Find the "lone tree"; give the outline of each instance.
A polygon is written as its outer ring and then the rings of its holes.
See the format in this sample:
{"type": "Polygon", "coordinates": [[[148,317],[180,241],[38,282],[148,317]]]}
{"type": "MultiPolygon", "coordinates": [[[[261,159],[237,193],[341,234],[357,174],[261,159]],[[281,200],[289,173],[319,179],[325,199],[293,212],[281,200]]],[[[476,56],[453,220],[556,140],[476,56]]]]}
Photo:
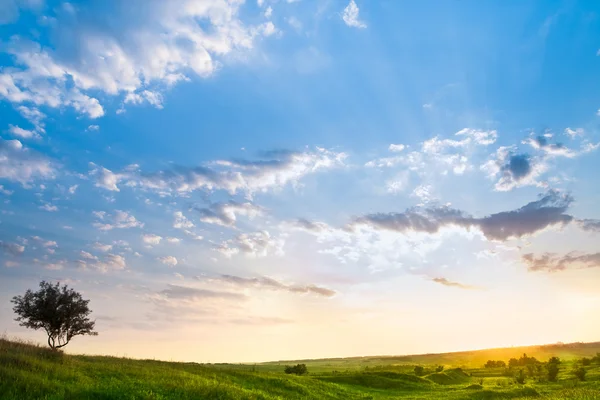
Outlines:
{"type": "Polygon", "coordinates": [[[305,364],[298,364],[294,366],[286,366],[284,370],[285,374],[290,374],[303,375],[307,373],[307,368],[305,364]]]}
{"type": "Polygon", "coordinates": [[[98,335],[94,330],[95,322],[88,318],[91,311],[88,307],[89,300],[84,300],[80,294],[65,285],[61,286],[58,282],[54,285],[43,280],[38,291],[27,290],[23,296],[16,296],[10,301],[14,304],[13,311],[19,316],[15,319],[22,326],[36,330],[44,329],[48,336],[48,344],[54,351],[67,345],[74,336],[81,335],[98,335]]]}

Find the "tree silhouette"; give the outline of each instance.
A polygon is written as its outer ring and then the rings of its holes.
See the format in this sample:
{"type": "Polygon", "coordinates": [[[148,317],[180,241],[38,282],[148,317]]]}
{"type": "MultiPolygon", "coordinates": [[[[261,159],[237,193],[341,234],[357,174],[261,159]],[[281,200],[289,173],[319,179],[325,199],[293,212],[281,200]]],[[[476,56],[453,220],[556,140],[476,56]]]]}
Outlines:
{"type": "Polygon", "coordinates": [[[92,312],[88,307],[89,300],[84,300],[80,294],[67,286],[61,286],[58,282],[54,285],[43,280],[39,285],[40,289],[35,292],[29,290],[22,296],[16,296],[10,301],[14,304],[13,311],[19,316],[15,319],[22,326],[36,330],[44,329],[48,336],[48,345],[54,350],[66,346],[75,335],[98,335],[94,330],[95,321],[91,321],[88,316],[92,312]]]}

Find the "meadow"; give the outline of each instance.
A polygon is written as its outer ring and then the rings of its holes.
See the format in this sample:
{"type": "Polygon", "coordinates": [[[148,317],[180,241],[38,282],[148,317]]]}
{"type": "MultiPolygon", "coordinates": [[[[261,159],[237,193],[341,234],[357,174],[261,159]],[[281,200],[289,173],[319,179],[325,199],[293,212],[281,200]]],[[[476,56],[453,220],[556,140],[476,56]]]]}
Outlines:
{"type": "Polygon", "coordinates": [[[70,355],[33,344],[4,338],[0,342],[0,399],[129,399],[381,399],[580,399],[585,400],[600,399],[600,358],[596,356],[600,349],[600,343],[583,343],[406,356],[341,358],[337,359],[281,361],[256,364],[204,364],[169,362],[98,356],[70,355]],[[483,368],[488,360],[522,359],[523,353],[540,361],[529,367],[515,367],[483,368]],[[560,357],[556,382],[547,381],[546,363],[550,357],[560,357]],[[301,376],[284,373],[285,365],[306,364],[309,373],[301,376]],[[520,370],[524,371],[524,383],[518,383],[514,376],[520,370]],[[577,378],[575,371],[585,370],[585,380],[577,378]]]}

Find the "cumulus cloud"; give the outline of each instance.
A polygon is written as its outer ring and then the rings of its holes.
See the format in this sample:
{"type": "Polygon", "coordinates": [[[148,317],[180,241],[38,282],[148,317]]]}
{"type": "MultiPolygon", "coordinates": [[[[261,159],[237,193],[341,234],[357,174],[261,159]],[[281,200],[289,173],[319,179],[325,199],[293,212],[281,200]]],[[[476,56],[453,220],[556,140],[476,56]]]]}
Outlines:
{"type": "Polygon", "coordinates": [[[224,274],[217,278],[210,279],[212,280],[244,288],[252,288],[265,289],[279,291],[284,291],[292,293],[305,294],[312,294],[325,297],[333,297],[336,293],[335,291],[327,288],[314,285],[300,285],[286,284],[268,277],[263,277],[247,278],[224,274]]]}
{"type": "Polygon", "coordinates": [[[406,147],[405,145],[401,144],[390,144],[388,149],[392,152],[399,152],[403,151],[406,147]]]}
{"type": "Polygon", "coordinates": [[[302,152],[280,151],[274,151],[264,152],[260,160],[219,160],[210,162],[205,165],[194,167],[187,167],[175,166],[170,169],[146,173],[131,169],[116,173],[104,168],[95,168],[91,174],[96,177],[96,185],[114,191],[119,191],[119,182],[126,181],[128,186],[135,186],[164,193],[174,193],[185,194],[197,190],[223,190],[233,194],[239,192],[252,193],[280,189],[289,184],[297,184],[302,177],[320,170],[329,169],[344,165],[345,153],[335,152],[321,148],[317,148],[313,151],[302,152]]]}
{"type": "Polygon", "coordinates": [[[80,252],[81,259],[77,261],[80,268],[85,269],[94,269],[104,273],[111,271],[116,271],[125,269],[127,265],[126,260],[122,255],[108,253],[101,258],[96,257],[85,251],[80,252]]]}
{"type": "Polygon", "coordinates": [[[113,247],[113,245],[108,244],[104,244],[97,242],[92,245],[92,246],[94,249],[99,251],[106,252],[110,251],[113,247]]]}
{"type": "Polygon", "coordinates": [[[95,180],[95,186],[111,191],[119,192],[120,190],[117,185],[120,182],[128,177],[130,175],[127,173],[117,174],[112,172],[112,171],[103,167],[99,167],[92,163],[91,164],[92,168],[90,174],[95,180]]]}
{"type": "Polygon", "coordinates": [[[240,203],[233,201],[212,204],[207,208],[199,208],[195,209],[200,213],[200,220],[205,223],[221,225],[222,226],[231,227],[235,226],[238,214],[239,215],[245,216],[251,219],[263,213],[263,209],[260,207],[248,202],[244,203],[240,203]]]}
{"type": "Polygon", "coordinates": [[[350,0],[348,4],[344,9],[342,14],[342,18],[346,25],[350,27],[361,28],[366,28],[367,26],[363,21],[359,20],[359,8],[354,0],[350,0]]]}
{"type": "Polygon", "coordinates": [[[18,137],[22,139],[40,139],[41,137],[37,132],[29,130],[24,129],[14,125],[9,125],[9,133],[14,136],[18,137]]]}
{"type": "Polygon", "coordinates": [[[495,186],[495,190],[500,191],[509,191],[518,187],[531,185],[541,187],[547,186],[544,182],[540,182],[538,179],[548,168],[543,159],[533,157],[526,153],[515,153],[515,147],[499,147],[494,155],[485,163],[481,166],[481,170],[487,173],[488,177],[496,181],[495,186]]]}
{"type": "Polygon", "coordinates": [[[149,245],[158,245],[162,239],[162,237],[154,234],[143,234],[142,237],[143,242],[149,245]]]}
{"type": "Polygon", "coordinates": [[[364,225],[372,228],[400,232],[422,232],[431,234],[436,233],[444,226],[454,226],[466,229],[479,229],[488,240],[504,241],[513,238],[520,238],[524,236],[532,235],[549,227],[558,225],[562,226],[571,222],[573,217],[565,213],[573,200],[571,196],[554,191],[550,191],[538,200],[531,202],[517,210],[501,212],[480,218],[470,216],[462,211],[446,207],[434,207],[418,209],[409,209],[402,213],[383,213],[369,214],[355,219],[350,225],[349,229],[357,229],[364,225]]]}
{"type": "Polygon", "coordinates": [[[433,282],[438,283],[445,286],[452,287],[469,290],[477,289],[477,287],[460,283],[458,282],[451,281],[445,278],[441,277],[437,277],[430,280],[433,282]]]}
{"type": "Polygon", "coordinates": [[[195,225],[189,220],[185,217],[181,211],[177,211],[173,213],[174,217],[174,220],[173,227],[177,229],[189,229],[194,227],[195,225]]]}
{"type": "Polygon", "coordinates": [[[103,105],[89,93],[98,93],[123,96],[124,102],[135,103],[148,102],[156,106],[163,105],[160,91],[165,90],[177,82],[188,79],[188,75],[208,77],[220,66],[220,59],[231,53],[251,49],[256,38],[274,33],[276,29],[271,21],[256,25],[245,25],[239,15],[240,1],[202,0],[179,0],[172,2],[157,0],[135,0],[126,6],[119,2],[112,2],[99,8],[92,2],[73,7],[54,7],[49,17],[56,22],[51,25],[50,43],[42,45],[16,38],[4,50],[13,57],[14,67],[5,69],[0,75],[0,96],[14,103],[24,102],[52,107],[70,107],[93,118],[104,115],[103,105]]]}
{"type": "Polygon", "coordinates": [[[554,253],[545,253],[540,256],[536,256],[532,253],[524,254],[522,257],[522,261],[528,266],[528,270],[534,272],[538,271],[555,272],[573,269],[595,268],[600,267],[600,253],[584,253],[572,252],[568,254],[561,256],[554,253]]]}
{"type": "Polygon", "coordinates": [[[159,257],[158,260],[162,263],[170,267],[173,267],[177,265],[178,263],[178,261],[176,257],[172,256],[162,256],[164,257],[159,257]]]}
{"type": "Polygon", "coordinates": [[[0,240],[0,249],[1,249],[6,253],[11,255],[16,256],[23,254],[25,247],[16,243],[11,243],[0,240]]]}
{"type": "Polygon", "coordinates": [[[214,248],[226,257],[230,257],[235,254],[241,252],[251,257],[264,257],[270,254],[283,255],[284,251],[283,250],[284,240],[280,238],[276,238],[266,231],[259,231],[257,232],[240,234],[233,239],[225,242],[214,248]]]}
{"type": "Polygon", "coordinates": [[[51,161],[42,155],[26,147],[18,140],[5,140],[0,137],[0,177],[26,185],[36,179],[53,179],[56,173],[55,167],[51,161]]]}
{"type": "Polygon", "coordinates": [[[104,212],[94,212],[94,214],[100,221],[93,223],[93,226],[100,230],[105,231],[115,229],[122,229],[138,227],[142,227],[145,225],[139,221],[132,215],[127,212],[120,210],[116,210],[111,214],[104,212]]]}

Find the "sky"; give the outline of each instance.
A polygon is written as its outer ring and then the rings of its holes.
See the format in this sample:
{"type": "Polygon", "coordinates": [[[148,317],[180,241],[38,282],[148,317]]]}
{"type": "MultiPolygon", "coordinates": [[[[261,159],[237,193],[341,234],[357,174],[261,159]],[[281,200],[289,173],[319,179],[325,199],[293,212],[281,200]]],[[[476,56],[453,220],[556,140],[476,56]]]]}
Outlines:
{"type": "Polygon", "coordinates": [[[426,353],[518,345],[600,340],[600,269],[600,4],[592,1],[510,1],[222,0],[161,0],[101,1],[0,0],[0,333],[44,343],[44,332],[26,330],[15,323],[10,299],[44,280],[67,284],[89,299],[99,337],[75,337],[67,352],[203,362],[238,362],[368,355],[426,353]]]}

